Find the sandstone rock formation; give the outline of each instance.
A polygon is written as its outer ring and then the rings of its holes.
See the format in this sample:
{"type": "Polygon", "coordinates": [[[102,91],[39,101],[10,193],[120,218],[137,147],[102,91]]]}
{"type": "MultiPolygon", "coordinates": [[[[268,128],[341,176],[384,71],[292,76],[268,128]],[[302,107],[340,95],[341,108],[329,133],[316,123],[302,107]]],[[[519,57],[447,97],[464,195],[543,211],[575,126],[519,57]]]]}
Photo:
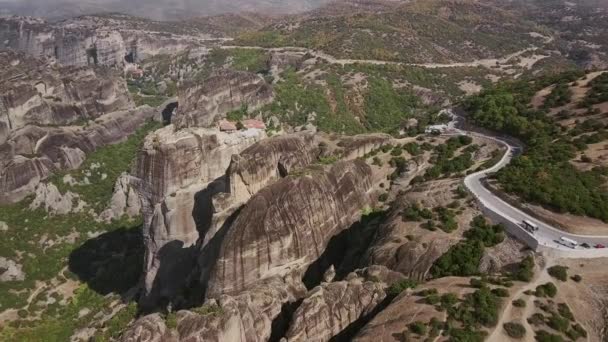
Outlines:
{"type": "Polygon", "coordinates": [[[115,112],[101,116],[95,122],[85,127],[45,127],[27,126],[12,133],[7,141],[0,146],[0,203],[15,202],[34,192],[37,185],[58,169],[72,169],[78,167],[84,160],[84,156],[103,146],[122,141],[137,130],[141,126],[156,115],[156,111],[149,107],[141,107],[135,110],[115,112]]]}
{"type": "Polygon", "coordinates": [[[221,342],[225,341],[238,342],[258,342],[267,341],[271,337],[273,321],[281,314],[284,303],[293,302],[306,291],[302,284],[295,279],[289,282],[294,285],[288,286],[280,277],[273,277],[236,296],[223,295],[216,300],[210,300],[202,307],[190,310],[182,310],[176,313],[176,326],[175,331],[169,331],[162,319],[156,314],[145,316],[135,321],[123,335],[121,341],[163,341],[170,338],[179,341],[221,342]]]}
{"type": "MultiPolygon", "coordinates": [[[[437,310],[434,305],[428,304],[424,302],[423,297],[409,291],[404,291],[389,304],[385,309],[380,312],[358,332],[356,336],[350,340],[360,342],[393,341],[405,340],[404,334],[408,329],[408,325],[416,321],[428,322],[434,317],[440,321],[445,321],[445,313],[437,310]]],[[[452,293],[460,297],[475,290],[469,286],[469,278],[453,277],[447,277],[430,281],[424,285],[424,289],[437,289],[439,294],[452,293]]]]}
{"type": "Polygon", "coordinates": [[[22,265],[10,259],[5,258],[0,256],[0,283],[4,282],[15,281],[23,281],[25,278],[25,273],[23,272],[22,265]]]}
{"type": "Polygon", "coordinates": [[[141,318],[124,332],[120,341],[129,342],[173,342],[178,341],[178,339],[175,332],[170,330],[167,326],[165,321],[160,314],[151,314],[153,315],[148,315],[141,318]]]}
{"type": "Polygon", "coordinates": [[[186,275],[192,270],[193,252],[191,248],[199,238],[196,219],[199,215],[200,208],[210,195],[204,191],[217,181],[221,183],[233,156],[266,136],[264,131],[250,130],[230,134],[211,129],[195,128],[174,132],[174,126],[168,126],[149,135],[137,160],[135,186],[142,199],[142,213],[144,217],[144,239],[146,243],[145,271],[145,300],[152,304],[162,297],[171,297],[182,285],[186,275]]]}
{"type": "Polygon", "coordinates": [[[61,194],[56,186],[51,183],[40,183],[36,188],[34,199],[30,205],[30,209],[44,208],[48,213],[63,215],[73,212],[79,212],[83,210],[87,204],[81,200],[79,196],[69,191],[64,194],[61,194]]]}
{"type": "Polygon", "coordinates": [[[307,294],[302,303],[295,312],[285,337],[287,341],[328,341],[341,333],[352,324],[368,315],[373,314],[387,297],[386,290],[387,286],[394,282],[404,278],[404,276],[396,272],[392,272],[384,267],[374,267],[349,274],[345,280],[336,282],[324,283],[314,288],[307,294]]]}
{"type": "Polygon", "coordinates": [[[90,65],[122,66],[128,62],[132,63],[156,54],[172,54],[190,47],[214,43],[216,39],[194,28],[189,28],[169,23],[162,23],[121,15],[105,15],[101,16],[84,16],[54,23],[50,23],[38,18],[12,17],[0,18],[0,49],[11,49],[21,51],[35,57],[44,57],[63,65],[83,66],[90,65]]]}
{"type": "Polygon", "coordinates": [[[109,207],[99,215],[99,219],[106,222],[119,219],[124,216],[129,218],[133,218],[141,214],[141,200],[132,182],[136,182],[135,178],[124,172],[116,181],[112,198],[109,207]]]}
{"type": "MultiPolygon", "coordinates": [[[[249,200],[227,232],[219,249],[219,256],[212,268],[208,280],[203,273],[202,284],[208,283],[207,297],[216,297],[222,294],[231,294],[243,291],[262,279],[278,275],[284,276],[294,271],[305,269],[322,254],[330,239],[348,227],[360,217],[361,209],[373,202],[368,192],[372,189],[372,175],[371,168],[361,160],[346,162],[338,162],[326,171],[320,170],[311,170],[305,175],[284,178],[261,190],[249,200]]],[[[201,260],[202,269],[208,268],[208,260],[201,260]]]]}
{"type": "Polygon", "coordinates": [[[226,69],[219,72],[199,84],[180,88],[177,95],[180,101],[177,115],[174,122],[177,128],[194,127],[209,127],[228,113],[246,106],[248,110],[255,110],[266,104],[272,102],[274,96],[272,89],[261,76],[251,73],[226,69]]]}
{"type": "Polygon", "coordinates": [[[131,109],[135,107],[129,95],[125,81],[117,71],[106,68],[68,67],[54,66],[45,61],[35,59],[20,53],[2,52],[0,56],[0,77],[3,81],[0,85],[0,126],[5,127],[0,134],[0,143],[5,142],[9,134],[27,125],[52,126],[63,126],[92,120],[106,113],[131,109]]]}

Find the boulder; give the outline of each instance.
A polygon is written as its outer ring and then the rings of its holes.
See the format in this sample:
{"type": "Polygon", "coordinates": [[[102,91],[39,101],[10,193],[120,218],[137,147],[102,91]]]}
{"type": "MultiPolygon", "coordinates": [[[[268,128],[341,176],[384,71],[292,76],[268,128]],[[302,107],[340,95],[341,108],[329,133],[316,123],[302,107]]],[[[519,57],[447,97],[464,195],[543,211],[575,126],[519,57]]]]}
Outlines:
{"type": "Polygon", "coordinates": [[[63,215],[84,210],[86,203],[80,199],[79,195],[69,191],[64,194],[61,194],[57,187],[51,183],[40,183],[36,188],[35,197],[30,206],[30,210],[41,208],[45,209],[48,213],[58,215],[63,215]]]}

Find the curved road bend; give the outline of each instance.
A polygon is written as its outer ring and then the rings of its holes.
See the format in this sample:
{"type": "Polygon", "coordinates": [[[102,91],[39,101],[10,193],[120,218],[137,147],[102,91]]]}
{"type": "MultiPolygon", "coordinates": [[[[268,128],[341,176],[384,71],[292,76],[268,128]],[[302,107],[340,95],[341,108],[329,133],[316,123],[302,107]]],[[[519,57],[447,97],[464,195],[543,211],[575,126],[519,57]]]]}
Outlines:
{"type": "Polygon", "coordinates": [[[598,249],[594,248],[598,243],[608,247],[608,236],[600,236],[580,235],[568,233],[560,230],[546,223],[535,218],[501,199],[483,186],[482,180],[490,174],[497,172],[509,163],[519,148],[513,145],[507,141],[496,137],[484,135],[479,133],[456,130],[469,135],[478,136],[496,141],[507,147],[507,151],[499,162],[491,168],[474,173],[465,177],[464,184],[475,197],[487,208],[498,214],[518,227],[525,233],[531,236],[538,242],[539,246],[565,251],[574,252],[593,251],[594,256],[608,256],[608,249],[598,249]],[[563,245],[558,243],[561,237],[565,237],[577,241],[579,244],[586,243],[592,247],[589,249],[579,246],[575,249],[563,245]],[[535,233],[531,233],[525,230],[522,224],[523,220],[527,220],[537,225],[539,229],[535,233]]]}

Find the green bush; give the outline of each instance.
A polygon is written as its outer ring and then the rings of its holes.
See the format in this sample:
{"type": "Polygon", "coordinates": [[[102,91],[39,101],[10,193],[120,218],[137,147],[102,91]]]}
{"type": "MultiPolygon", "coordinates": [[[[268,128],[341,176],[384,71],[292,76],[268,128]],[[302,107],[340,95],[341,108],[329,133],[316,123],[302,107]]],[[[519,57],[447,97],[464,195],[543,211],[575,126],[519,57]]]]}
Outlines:
{"type": "Polygon", "coordinates": [[[535,338],[537,342],[565,342],[563,338],[561,336],[552,334],[543,330],[541,330],[536,332],[535,338]]]}
{"type": "Polygon", "coordinates": [[[568,278],[567,267],[563,266],[556,265],[549,268],[548,271],[549,275],[561,281],[567,281],[568,278]]]}
{"type": "Polygon", "coordinates": [[[496,289],[492,289],[492,293],[499,297],[504,297],[502,298],[509,297],[509,293],[507,289],[501,288],[494,288],[496,289]]]}
{"type": "Polygon", "coordinates": [[[514,299],[512,303],[514,307],[517,307],[522,308],[526,306],[526,301],[525,301],[522,299],[516,299],[515,301],[514,299]]]}
{"type": "Polygon", "coordinates": [[[568,330],[570,323],[569,324],[569,319],[562,317],[556,314],[552,314],[547,321],[547,325],[557,331],[564,332],[568,330]]]}
{"type": "Polygon", "coordinates": [[[496,245],[504,240],[503,228],[499,225],[492,226],[481,216],[477,216],[471,223],[471,228],[465,234],[466,240],[452,247],[443,255],[437,260],[431,268],[431,273],[434,277],[457,276],[469,276],[478,274],[479,263],[485,247],[490,247],[496,245]]]}
{"type": "Polygon", "coordinates": [[[574,316],[568,305],[565,303],[559,303],[558,306],[558,312],[562,317],[566,318],[571,321],[575,321],[574,316]]]}
{"type": "Polygon", "coordinates": [[[387,294],[394,296],[398,295],[402,292],[407,289],[411,289],[415,288],[418,284],[416,280],[410,279],[404,279],[399,281],[392,284],[387,291],[387,294]]]}
{"type": "Polygon", "coordinates": [[[166,322],[166,324],[167,328],[172,329],[176,329],[177,327],[177,318],[175,313],[174,312],[170,312],[172,313],[167,314],[165,322],[166,322]]]}
{"type": "Polygon", "coordinates": [[[526,256],[520,263],[517,269],[513,274],[513,278],[516,280],[527,282],[531,281],[534,276],[534,258],[531,256],[526,256]]]}
{"type": "Polygon", "coordinates": [[[581,282],[582,280],[582,276],[581,276],[577,274],[577,275],[572,276],[571,279],[576,282],[581,282]]]}
{"type": "Polygon", "coordinates": [[[409,329],[412,333],[423,336],[427,334],[427,327],[423,322],[417,321],[413,323],[412,322],[409,326],[409,329]]]}
{"type": "Polygon", "coordinates": [[[550,282],[545,284],[537,286],[535,295],[538,297],[543,297],[547,296],[553,298],[557,293],[557,287],[552,283],[550,282]]]}
{"type": "Polygon", "coordinates": [[[526,330],[524,326],[522,324],[515,322],[509,322],[504,324],[503,323],[503,328],[509,337],[519,339],[523,338],[526,334],[526,330]]]}

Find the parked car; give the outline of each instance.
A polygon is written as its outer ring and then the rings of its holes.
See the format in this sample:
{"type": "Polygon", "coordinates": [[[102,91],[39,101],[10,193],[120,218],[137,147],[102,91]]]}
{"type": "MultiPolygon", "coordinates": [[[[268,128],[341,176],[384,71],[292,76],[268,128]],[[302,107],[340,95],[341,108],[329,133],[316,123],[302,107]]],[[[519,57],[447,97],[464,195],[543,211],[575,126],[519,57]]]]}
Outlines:
{"type": "Polygon", "coordinates": [[[588,249],[592,247],[587,243],[582,243],[581,245],[582,247],[588,249]]]}
{"type": "Polygon", "coordinates": [[[606,246],[602,244],[597,244],[595,247],[595,248],[600,249],[606,248],[606,246]]]}

